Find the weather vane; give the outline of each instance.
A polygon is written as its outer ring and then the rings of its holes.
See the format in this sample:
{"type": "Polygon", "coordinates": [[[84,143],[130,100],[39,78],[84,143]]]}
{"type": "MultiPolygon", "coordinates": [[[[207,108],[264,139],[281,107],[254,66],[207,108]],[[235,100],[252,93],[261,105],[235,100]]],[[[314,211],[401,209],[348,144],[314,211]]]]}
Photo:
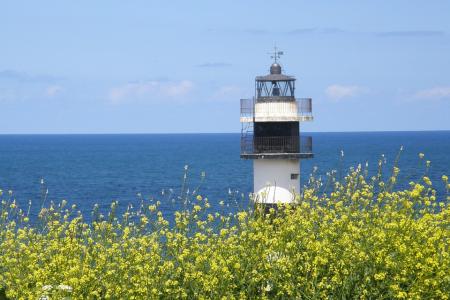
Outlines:
{"type": "Polygon", "coordinates": [[[279,57],[285,53],[282,51],[278,51],[278,49],[276,45],[274,47],[274,51],[269,53],[270,54],[272,59],[274,59],[274,62],[277,63],[277,60],[281,58],[279,57]]]}

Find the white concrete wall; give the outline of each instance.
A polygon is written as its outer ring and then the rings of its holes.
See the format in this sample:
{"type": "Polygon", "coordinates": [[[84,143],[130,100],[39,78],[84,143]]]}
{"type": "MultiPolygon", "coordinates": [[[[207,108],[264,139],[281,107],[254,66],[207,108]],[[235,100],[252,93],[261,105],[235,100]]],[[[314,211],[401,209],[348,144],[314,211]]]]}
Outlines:
{"type": "Polygon", "coordinates": [[[297,102],[293,102],[257,102],[255,105],[255,121],[298,121],[299,117],[298,111],[297,102]]]}
{"type": "Polygon", "coordinates": [[[295,198],[295,194],[300,192],[300,160],[276,159],[255,159],[253,163],[254,171],[254,193],[256,202],[261,203],[291,203],[295,198]],[[298,178],[293,180],[291,178],[291,174],[299,174],[298,178]]]}

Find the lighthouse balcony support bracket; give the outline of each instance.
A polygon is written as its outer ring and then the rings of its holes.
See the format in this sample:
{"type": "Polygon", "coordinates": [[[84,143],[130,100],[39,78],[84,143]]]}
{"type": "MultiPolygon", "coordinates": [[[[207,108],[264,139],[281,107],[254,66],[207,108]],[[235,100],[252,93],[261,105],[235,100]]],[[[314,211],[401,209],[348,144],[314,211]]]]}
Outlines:
{"type": "MultiPolygon", "coordinates": [[[[293,101],[278,101],[270,100],[268,96],[267,99],[262,99],[258,98],[255,102],[255,99],[241,99],[240,116],[240,120],[242,123],[247,122],[266,122],[289,121],[313,121],[312,110],[312,98],[289,98],[293,101]]],[[[286,97],[278,97],[282,99],[286,97]]]]}
{"type": "Polygon", "coordinates": [[[269,137],[241,136],[241,158],[250,159],[256,159],[260,158],[269,159],[299,159],[311,158],[314,156],[312,150],[312,137],[308,136],[303,136],[299,137],[295,136],[281,136],[269,137]]]}

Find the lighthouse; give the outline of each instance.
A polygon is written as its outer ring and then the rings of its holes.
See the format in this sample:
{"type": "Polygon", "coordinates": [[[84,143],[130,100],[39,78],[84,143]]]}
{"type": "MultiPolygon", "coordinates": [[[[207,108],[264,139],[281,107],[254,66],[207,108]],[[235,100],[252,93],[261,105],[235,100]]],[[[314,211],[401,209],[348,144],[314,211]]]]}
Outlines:
{"type": "Polygon", "coordinates": [[[240,106],[240,121],[242,125],[241,136],[241,159],[253,159],[253,193],[255,204],[275,205],[281,203],[293,203],[300,192],[300,160],[313,157],[312,146],[312,137],[300,135],[300,122],[313,121],[312,110],[312,98],[295,98],[295,89],[296,77],[285,75],[279,62],[280,56],[284,53],[275,48],[271,56],[273,60],[269,75],[257,76],[255,80],[255,96],[250,99],[241,99],[240,106]]]}

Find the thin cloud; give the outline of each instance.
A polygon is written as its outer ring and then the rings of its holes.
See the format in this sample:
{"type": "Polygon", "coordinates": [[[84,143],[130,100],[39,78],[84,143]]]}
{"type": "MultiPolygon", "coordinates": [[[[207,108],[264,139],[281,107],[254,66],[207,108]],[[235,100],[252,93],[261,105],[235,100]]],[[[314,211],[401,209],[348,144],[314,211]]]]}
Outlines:
{"type": "Polygon", "coordinates": [[[312,28],[300,28],[289,31],[286,33],[293,35],[312,34],[337,34],[346,33],[347,31],[342,29],[333,27],[320,28],[314,27],[310,27],[312,28]]]}
{"type": "Polygon", "coordinates": [[[38,74],[40,75],[29,74],[25,72],[18,71],[12,70],[1,70],[0,73],[0,80],[4,80],[21,82],[31,82],[35,83],[60,81],[62,79],[57,77],[48,75],[38,74]]]}
{"type": "Polygon", "coordinates": [[[232,66],[232,64],[224,62],[207,62],[209,63],[205,63],[197,65],[197,67],[204,68],[217,68],[228,67],[232,66]]]}
{"type": "Polygon", "coordinates": [[[301,34],[306,34],[315,33],[319,30],[316,28],[298,28],[300,29],[296,29],[286,32],[289,34],[294,34],[292,35],[301,34]]]}
{"type": "Polygon", "coordinates": [[[58,85],[50,85],[52,86],[48,86],[45,90],[45,95],[49,97],[53,97],[61,93],[64,89],[62,86],[58,85]]]}
{"type": "Polygon", "coordinates": [[[427,30],[423,29],[411,30],[399,30],[377,31],[355,31],[334,27],[303,27],[299,28],[286,28],[283,30],[274,31],[276,30],[254,28],[241,30],[239,32],[252,35],[299,35],[297,36],[306,35],[304,36],[313,35],[345,35],[343,34],[351,35],[375,37],[386,38],[404,38],[417,38],[442,37],[446,36],[446,32],[442,30],[427,30]]]}
{"type": "Polygon", "coordinates": [[[19,80],[28,79],[29,77],[26,73],[10,70],[1,70],[0,73],[0,79],[7,79],[11,80],[11,79],[15,80],[19,80]]]}
{"type": "Polygon", "coordinates": [[[374,35],[378,37],[436,37],[445,36],[445,31],[437,30],[418,30],[382,31],[378,32],[356,31],[350,31],[339,28],[331,27],[327,28],[312,27],[308,28],[302,28],[291,30],[286,33],[294,35],[311,34],[342,34],[346,33],[350,34],[367,35],[374,35]]]}
{"type": "Polygon", "coordinates": [[[418,91],[414,96],[414,98],[419,99],[437,100],[446,99],[450,99],[450,86],[443,86],[439,87],[435,87],[418,91]]]}
{"type": "Polygon", "coordinates": [[[392,31],[378,32],[377,31],[376,36],[381,37],[437,37],[444,36],[445,32],[444,31],[434,30],[405,30],[403,31],[392,31]]]}
{"type": "Polygon", "coordinates": [[[45,98],[51,98],[62,92],[63,88],[61,84],[62,80],[56,77],[47,75],[31,74],[24,72],[12,70],[0,70],[0,102],[5,103],[24,102],[38,99],[42,100],[45,98]]]}
{"type": "Polygon", "coordinates": [[[262,29],[247,29],[243,31],[248,34],[257,35],[280,34],[297,35],[320,34],[339,34],[349,32],[347,31],[339,28],[331,27],[319,28],[321,27],[306,27],[304,28],[295,28],[290,30],[278,31],[273,31],[262,29]]]}
{"type": "Polygon", "coordinates": [[[365,87],[364,87],[356,85],[346,85],[334,84],[329,86],[325,89],[325,93],[327,97],[335,101],[339,101],[343,99],[356,97],[368,91],[365,87]]]}
{"type": "Polygon", "coordinates": [[[245,30],[246,33],[259,35],[264,34],[277,34],[300,35],[333,35],[346,34],[363,35],[379,37],[384,38],[393,37],[409,37],[413,38],[428,37],[442,37],[446,35],[446,32],[441,30],[400,30],[372,32],[366,31],[351,31],[339,28],[333,27],[327,27],[323,28],[317,27],[306,27],[304,28],[297,28],[280,32],[275,32],[267,30],[245,30]]]}
{"type": "Polygon", "coordinates": [[[183,97],[190,93],[194,86],[192,82],[188,80],[177,81],[179,82],[167,81],[150,81],[130,83],[111,88],[108,94],[108,98],[112,104],[118,104],[130,101],[156,101],[169,98],[175,99],[183,97]]]}

